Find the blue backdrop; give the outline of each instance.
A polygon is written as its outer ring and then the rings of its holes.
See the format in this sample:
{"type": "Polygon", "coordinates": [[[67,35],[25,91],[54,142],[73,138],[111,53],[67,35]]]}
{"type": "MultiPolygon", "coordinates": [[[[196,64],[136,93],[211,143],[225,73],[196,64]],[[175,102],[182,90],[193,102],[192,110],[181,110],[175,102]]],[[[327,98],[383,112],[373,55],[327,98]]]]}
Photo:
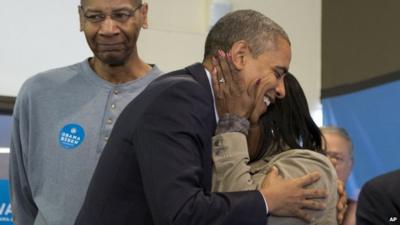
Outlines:
{"type": "MultiPolygon", "coordinates": [[[[9,201],[10,200],[9,196],[8,173],[8,153],[0,153],[0,225],[12,225],[12,220],[11,207],[9,201]]],[[[11,116],[5,115],[0,114],[0,148],[8,148],[10,145],[10,137],[12,121],[11,116]]]]}
{"type": "Polygon", "coordinates": [[[8,191],[8,181],[6,180],[0,180],[0,224],[3,225],[11,225],[12,223],[12,217],[10,201],[8,191]]]}
{"type": "Polygon", "coordinates": [[[334,97],[326,98],[322,100],[323,110],[323,121],[324,125],[335,125],[347,129],[354,143],[354,149],[355,159],[353,167],[353,172],[349,179],[347,186],[347,190],[350,196],[357,196],[359,189],[365,182],[373,177],[392,170],[400,168],[400,152],[399,148],[400,134],[400,81],[396,81],[360,91],[334,97]]]}

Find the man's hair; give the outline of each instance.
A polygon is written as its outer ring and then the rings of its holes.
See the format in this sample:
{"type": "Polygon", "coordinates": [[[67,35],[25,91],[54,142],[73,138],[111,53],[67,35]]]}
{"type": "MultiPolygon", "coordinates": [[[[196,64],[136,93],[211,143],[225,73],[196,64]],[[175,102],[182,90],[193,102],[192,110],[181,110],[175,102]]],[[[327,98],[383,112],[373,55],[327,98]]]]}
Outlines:
{"type": "MultiPolygon", "coordinates": [[[[142,0],[132,0],[132,2],[137,4],[138,5],[142,4],[142,0]]],[[[87,0],[80,0],[80,6],[83,7],[86,1],[87,0]]]]}
{"type": "Polygon", "coordinates": [[[205,45],[204,59],[208,57],[216,54],[219,49],[228,52],[234,43],[241,40],[247,41],[252,55],[256,57],[266,51],[268,47],[273,47],[278,36],[282,37],[290,43],[288,36],[284,30],[275,22],[261,13],[253,10],[239,10],[227,14],[217,21],[208,34],[205,45]]]}
{"type": "Polygon", "coordinates": [[[353,160],[353,144],[350,136],[346,130],[346,129],[340,127],[332,126],[324,126],[326,127],[321,127],[320,129],[323,134],[328,133],[335,134],[339,136],[348,141],[349,145],[350,145],[349,152],[350,155],[352,160],[353,160]]]}

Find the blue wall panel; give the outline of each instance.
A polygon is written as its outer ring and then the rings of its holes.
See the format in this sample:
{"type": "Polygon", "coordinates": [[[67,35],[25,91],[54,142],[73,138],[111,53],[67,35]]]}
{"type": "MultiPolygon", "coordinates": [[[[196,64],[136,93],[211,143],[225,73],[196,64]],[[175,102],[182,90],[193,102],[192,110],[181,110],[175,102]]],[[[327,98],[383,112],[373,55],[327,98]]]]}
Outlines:
{"type": "Polygon", "coordinates": [[[10,201],[9,196],[8,185],[8,181],[6,180],[0,180],[0,225],[11,225],[12,223],[12,217],[10,201]]]}
{"type": "Polygon", "coordinates": [[[359,188],[369,179],[385,172],[400,168],[400,80],[349,94],[322,99],[323,111],[324,125],[335,125],[346,128],[353,140],[354,145],[355,161],[352,175],[349,180],[347,186],[350,195],[356,195],[359,188]]]}
{"type": "MultiPolygon", "coordinates": [[[[10,202],[9,192],[8,171],[8,153],[0,153],[0,225],[12,225],[12,216],[10,202]]],[[[0,115],[0,148],[9,148],[10,144],[10,138],[12,122],[12,117],[8,115],[0,115]]]]}

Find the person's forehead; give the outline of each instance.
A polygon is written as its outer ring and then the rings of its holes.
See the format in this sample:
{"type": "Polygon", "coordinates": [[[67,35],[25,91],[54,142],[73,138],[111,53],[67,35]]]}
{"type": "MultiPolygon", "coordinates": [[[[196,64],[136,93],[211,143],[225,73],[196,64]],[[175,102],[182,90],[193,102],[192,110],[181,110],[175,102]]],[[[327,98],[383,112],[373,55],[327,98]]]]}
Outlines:
{"type": "Polygon", "coordinates": [[[340,151],[350,151],[350,145],[349,141],[340,135],[340,134],[328,132],[323,134],[326,140],[327,144],[328,150],[337,152],[340,151]]]}
{"type": "Polygon", "coordinates": [[[288,43],[286,41],[282,43],[278,43],[275,48],[270,49],[266,50],[263,54],[264,60],[269,62],[272,66],[289,69],[289,67],[291,59],[291,49],[288,43]]]}
{"type": "Polygon", "coordinates": [[[122,8],[130,8],[134,7],[134,0],[85,0],[85,4],[84,7],[90,9],[106,10],[110,10],[122,8]]]}

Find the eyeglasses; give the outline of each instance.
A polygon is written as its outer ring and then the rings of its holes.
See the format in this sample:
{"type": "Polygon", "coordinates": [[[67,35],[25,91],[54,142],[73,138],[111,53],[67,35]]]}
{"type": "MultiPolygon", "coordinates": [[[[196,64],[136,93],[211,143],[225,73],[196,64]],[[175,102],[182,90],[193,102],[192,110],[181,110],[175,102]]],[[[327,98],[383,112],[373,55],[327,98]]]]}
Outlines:
{"type": "Polygon", "coordinates": [[[341,163],[342,163],[348,159],[344,156],[340,154],[328,152],[326,154],[328,158],[336,160],[336,162],[341,163]]]}
{"type": "MultiPolygon", "coordinates": [[[[111,12],[110,17],[113,20],[122,23],[124,23],[134,16],[135,12],[142,7],[141,3],[139,6],[132,10],[128,9],[124,9],[118,10],[111,12]]],[[[83,13],[84,18],[88,21],[92,23],[99,23],[104,21],[108,15],[102,12],[96,11],[91,11],[83,13]]],[[[81,11],[82,12],[84,11],[82,6],[79,7],[81,11]]]]}

